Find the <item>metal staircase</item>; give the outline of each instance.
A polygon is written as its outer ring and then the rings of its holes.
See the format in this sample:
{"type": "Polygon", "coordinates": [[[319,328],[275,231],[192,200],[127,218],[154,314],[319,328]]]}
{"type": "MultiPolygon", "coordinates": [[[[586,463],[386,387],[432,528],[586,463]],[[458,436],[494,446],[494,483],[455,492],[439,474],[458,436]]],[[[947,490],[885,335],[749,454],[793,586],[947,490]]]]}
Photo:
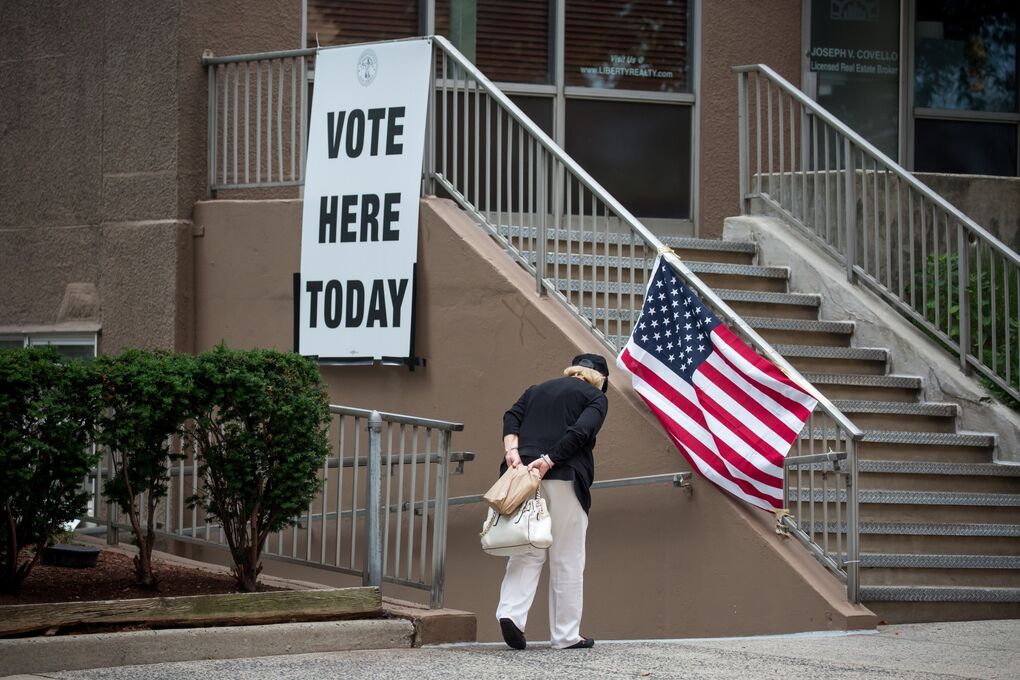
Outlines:
{"type": "MultiPolygon", "coordinates": [[[[854,347],[854,322],[819,318],[820,295],[789,290],[789,268],[757,266],[755,244],[682,238],[663,238],[664,242],[753,328],[865,432],[857,448],[859,470],[861,601],[888,622],[1020,617],[1020,467],[993,464],[995,434],[957,431],[958,404],[920,401],[924,385],[921,377],[889,374],[889,351],[881,347],[854,347]]],[[[545,252],[545,274],[575,306],[590,313],[616,347],[626,343],[634,313],[616,306],[617,297],[644,293],[644,265],[634,262],[634,280],[601,281],[591,268],[620,267],[629,274],[631,262],[621,254],[611,235],[561,231],[550,233],[545,252]],[[569,237],[576,253],[564,257],[564,243],[569,237]]],[[[788,490],[790,504],[844,500],[844,492],[801,489],[795,485],[788,490]]],[[[823,523],[820,512],[804,526],[820,541],[826,527],[830,534],[846,527],[823,523]]],[[[536,239],[533,229],[502,226],[499,232],[506,239],[536,239]]],[[[801,439],[837,438],[834,432],[805,431],[801,439]]],[[[521,253],[537,266],[536,250],[521,253]]]]}

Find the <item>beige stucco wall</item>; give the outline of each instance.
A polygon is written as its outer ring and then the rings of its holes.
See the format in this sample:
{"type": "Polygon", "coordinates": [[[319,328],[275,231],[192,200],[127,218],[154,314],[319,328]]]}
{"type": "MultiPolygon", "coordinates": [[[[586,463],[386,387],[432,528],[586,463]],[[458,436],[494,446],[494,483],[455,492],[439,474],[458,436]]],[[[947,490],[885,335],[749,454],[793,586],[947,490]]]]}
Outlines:
{"type": "Polygon", "coordinates": [[[928,173],[916,173],[919,179],[1013,250],[1020,250],[1020,178],[928,173]]]}
{"type": "Polygon", "coordinates": [[[700,127],[700,236],[717,239],[722,233],[724,218],[739,214],[737,120],[738,116],[736,76],[731,70],[731,66],[755,63],[767,64],[797,87],[800,82],[801,22],[801,2],[797,0],[764,0],[757,2],[734,0],[702,0],[701,30],[700,127]]]}
{"type": "MultiPolygon", "coordinates": [[[[867,610],[848,608],[842,587],[798,547],[774,535],[769,515],[736,503],[702,480],[695,480],[692,493],[665,485],[595,491],[590,521],[584,633],[599,638],[653,638],[833,629],[875,624],[867,610]]],[[[334,403],[461,421],[466,429],[454,436],[454,449],[474,451],[478,457],[461,476],[453,476],[450,495],[480,494],[493,481],[501,455],[501,419],[504,411],[528,385],[553,376],[579,351],[602,351],[591,335],[553,300],[536,296],[532,279],[509,260],[504,252],[448,201],[423,201],[420,235],[416,346],[428,366],[414,371],[396,367],[327,367],[322,370],[334,403]]],[[[213,201],[196,207],[195,275],[196,349],[205,350],[221,340],[234,347],[292,347],[292,274],[299,267],[300,201],[213,201]]],[[[689,469],[614,367],[609,394],[610,412],[596,451],[599,480],[689,469]]],[[[484,509],[471,505],[451,508],[446,605],[478,613],[480,640],[499,639],[493,613],[505,560],[482,555],[477,542],[484,509]]],[[[532,639],[548,638],[543,584],[527,632],[532,639]]]]}
{"type": "Polygon", "coordinates": [[[206,48],[224,54],[299,47],[301,0],[229,0],[212,3],[198,0],[9,0],[0,5],[0,171],[0,327],[52,325],[68,283],[95,283],[102,313],[101,351],[115,352],[126,346],[191,348],[191,210],[206,191],[206,79],[200,56],[206,48]]]}

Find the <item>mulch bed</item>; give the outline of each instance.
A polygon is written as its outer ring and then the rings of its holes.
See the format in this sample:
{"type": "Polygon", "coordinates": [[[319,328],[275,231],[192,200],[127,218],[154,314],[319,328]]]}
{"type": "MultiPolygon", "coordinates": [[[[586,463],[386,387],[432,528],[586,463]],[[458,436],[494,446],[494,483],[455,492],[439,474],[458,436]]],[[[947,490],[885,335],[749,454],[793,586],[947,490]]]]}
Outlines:
{"type": "MultiPolygon", "coordinates": [[[[40,561],[31,571],[16,594],[0,594],[0,606],[9,605],[102,600],[113,600],[194,595],[221,594],[240,592],[234,579],[230,576],[164,563],[156,563],[155,570],[158,581],[156,590],[142,588],[135,583],[133,558],[119,553],[104,550],[99,556],[96,567],[82,569],[44,565],[40,561]]],[[[282,589],[260,584],[259,591],[274,591],[282,589]]]]}

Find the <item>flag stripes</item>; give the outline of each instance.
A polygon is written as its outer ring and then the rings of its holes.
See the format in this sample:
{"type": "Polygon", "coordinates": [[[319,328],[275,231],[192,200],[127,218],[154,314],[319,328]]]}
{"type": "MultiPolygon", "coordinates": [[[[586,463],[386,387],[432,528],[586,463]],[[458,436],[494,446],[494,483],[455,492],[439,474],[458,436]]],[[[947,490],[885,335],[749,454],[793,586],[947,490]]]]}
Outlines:
{"type": "Polygon", "coordinates": [[[815,406],[815,399],[764,357],[756,354],[715,317],[660,258],[646,292],[645,304],[630,339],[617,358],[617,365],[631,374],[634,388],[663,425],[668,435],[691,465],[712,482],[741,499],[765,510],[782,507],[783,460],[815,406]]]}

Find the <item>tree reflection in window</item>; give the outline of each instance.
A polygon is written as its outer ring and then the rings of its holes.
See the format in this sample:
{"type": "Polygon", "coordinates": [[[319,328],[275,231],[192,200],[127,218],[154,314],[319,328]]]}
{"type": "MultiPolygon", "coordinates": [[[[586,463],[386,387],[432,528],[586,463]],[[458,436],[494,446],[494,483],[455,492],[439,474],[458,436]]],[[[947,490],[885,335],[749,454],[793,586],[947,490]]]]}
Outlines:
{"type": "Polygon", "coordinates": [[[1017,112],[1017,8],[1013,2],[969,0],[944,0],[942,3],[919,3],[916,30],[915,100],[918,107],[963,110],[1003,112],[1017,112]]]}

